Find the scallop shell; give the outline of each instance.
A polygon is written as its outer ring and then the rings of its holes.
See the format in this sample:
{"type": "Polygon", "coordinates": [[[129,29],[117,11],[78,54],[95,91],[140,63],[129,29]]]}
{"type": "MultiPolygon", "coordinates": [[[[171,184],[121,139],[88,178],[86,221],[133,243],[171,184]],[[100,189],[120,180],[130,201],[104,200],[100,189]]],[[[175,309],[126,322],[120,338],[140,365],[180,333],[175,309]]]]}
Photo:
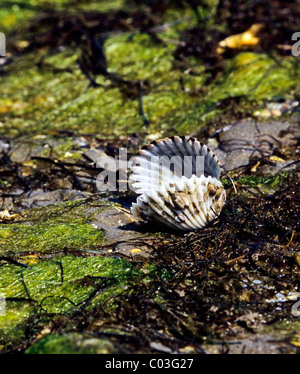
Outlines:
{"type": "Polygon", "coordinates": [[[202,143],[193,138],[181,136],[176,136],[152,142],[141,149],[133,161],[132,173],[129,178],[135,191],[138,195],[136,203],[132,204],[131,212],[136,219],[156,222],[177,230],[190,231],[205,227],[211,221],[218,217],[226,200],[225,190],[219,179],[221,168],[219,161],[214,153],[202,143]],[[172,165],[170,169],[170,160],[172,165]]]}

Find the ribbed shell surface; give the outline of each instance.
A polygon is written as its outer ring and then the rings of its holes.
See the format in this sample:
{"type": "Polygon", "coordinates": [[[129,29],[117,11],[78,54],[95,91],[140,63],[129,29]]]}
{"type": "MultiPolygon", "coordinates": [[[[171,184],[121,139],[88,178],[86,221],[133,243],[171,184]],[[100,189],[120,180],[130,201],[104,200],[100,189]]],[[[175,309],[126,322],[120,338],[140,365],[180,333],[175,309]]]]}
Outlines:
{"type": "Polygon", "coordinates": [[[130,179],[135,192],[140,195],[132,206],[131,212],[136,218],[159,223],[174,229],[179,229],[185,231],[192,231],[204,227],[218,216],[226,200],[226,195],[222,184],[219,179],[221,169],[219,161],[213,152],[202,143],[193,138],[176,136],[152,142],[140,150],[135,158],[130,179]]]}

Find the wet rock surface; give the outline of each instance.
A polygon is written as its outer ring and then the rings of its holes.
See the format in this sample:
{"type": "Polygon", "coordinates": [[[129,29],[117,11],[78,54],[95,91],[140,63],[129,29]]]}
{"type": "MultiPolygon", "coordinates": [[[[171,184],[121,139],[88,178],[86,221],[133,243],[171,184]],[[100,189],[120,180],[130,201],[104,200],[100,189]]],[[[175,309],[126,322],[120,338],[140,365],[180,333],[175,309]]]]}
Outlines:
{"type": "Polygon", "coordinates": [[[112,253],[112,250],[114,254],[137,259],[144,261],[148,259],[153,250],[144,242],[151,239],[151,235],[145,226],[143,231],[135,222],[129,210],[126,210],[120,206],[121,207],[115,207],[105,210],[95,217],[95,219],[91,224],[105,232],[106,238],[108,244],[113,244],[113,247],[108,250],[112,253]]]}
{"type": "Polygon", "coordinates": [[[211,347],[207,347],[206,353],[211,354],[225,354],[223,353],[232,354],[286,354],[294,352],[295,354],[298,349],[292,346],[287,346],[285,342],[283,342],[279,339],[277,339],[273,336],[264,336],[262,335],[257,338],[243,338],[236,341],[229,341],[228,344],[224,344],[221,348],[217,346],[211,347]]]}
{"type": "Polygon", "coordinates": [[[23,209],[27,209],[36,207],[45,206],[65,201],[73,201],[83,199],[92,194],[76,190],[66,189],[58,189],[54,191],[44,191],[39,189],[30,193],[25,193],[22,198],[18,199],[17,204],[21,206],[23,209]]]}
{"type": "Polygon", "coordinates": [[[258,122],[257,120],[244,120],[233,123],[219,130],[211,140],[211,148],[217,155],[223,166],[228,170],[233,170],[242,167],[252,167],[260,160],[272,160],[272,156],[275,156],[274,149],[278,152],[278,156],[273,158],[275,162],[259,167],[259,175],[265,175],[274,174],[282,169],[289,170],[297,167],[296,163],[299,159],[299,152],[296,148],[299,142],[300,134],[300,126],[299,128],[300,117],[298,116],[292,121],[269,121],[265,123],[258,122]],[[294,149],[295,152],[291,159],[289,154],[284,154],[290,149],[294,149]],[[213,139],[217,139],[217,147],[214,143],[213,139]]]}

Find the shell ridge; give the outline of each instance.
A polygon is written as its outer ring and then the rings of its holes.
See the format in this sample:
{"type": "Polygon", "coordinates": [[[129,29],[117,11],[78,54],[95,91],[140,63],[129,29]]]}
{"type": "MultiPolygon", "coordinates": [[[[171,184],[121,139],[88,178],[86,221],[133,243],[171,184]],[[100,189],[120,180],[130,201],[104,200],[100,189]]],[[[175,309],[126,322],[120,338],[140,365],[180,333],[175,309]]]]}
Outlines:
{"type": "Polygon", "coordinates": [[[194,181],[196,196],[195,202],[197,206],[199,218],[202,223],[202,226],[200,227],[204,227],[206,224],[206,218],[203,211],[203,195],[202,188],[198,188],[200,187],[202,182],[203,176],[202,176],[199,178],[198,179],[194,178],[194,181]]]}
{"type": "Polygon", "coordinates": [[[165,151],[164,147],[168,149],[168,153],[172,154],[171,155],[171,157],[177,154],[176,153],[173,149],[172,149],[168,143],[168,141],[164,140],[159,143],[159,147],[161,151],[161,152],[165,152],[165,151]],[[163,146],[163,147],[160,146],[164,145],[163,146]]]}
{"type": "MultiPolygon", "coordinates": [[[[166,210],[163,211],[167,214],[163,216],[168,222],[172,223],[173,221],[174,225],[176,221],[176,225],[179,229],[180,228],[180,224],[179,226],[175,219],[173,219],[171,210],[168,207],[166,212],[166,210]]],[[[149,205],[150,205],[155,212],[159,214],[160,210],[161,211],[159,208],[160,206],[158,202],[155,198],[150,197],[149,205]]],[[[185,228],[185,225],[184,226],[185,228]]]]}
{"type": "Polygon", "coordinates": [[[177,149],[181,156],[182,160],[184,159],[185,153],[185,148],[184,148],[182,139],[180,137],[176,136],[177,137],[173,137],[173,140],[171,136],[173,147],[174,145],[175,149],[177,149]]]}
{"type": "Polygon", "coordinates": [[[199,197],[199,192],[197,188],[197,179],[196,177],[191,179],[193,180],[192,181],[193,193],[189,195],[191,203],[191,207],[193,211],[194,215],[195,218],[198,224],[198,228],[204,227],[205,225],[205,223],[199,213],[201,212],[201,208],[199,205],[198,201],[201,201],[199,197]]]}

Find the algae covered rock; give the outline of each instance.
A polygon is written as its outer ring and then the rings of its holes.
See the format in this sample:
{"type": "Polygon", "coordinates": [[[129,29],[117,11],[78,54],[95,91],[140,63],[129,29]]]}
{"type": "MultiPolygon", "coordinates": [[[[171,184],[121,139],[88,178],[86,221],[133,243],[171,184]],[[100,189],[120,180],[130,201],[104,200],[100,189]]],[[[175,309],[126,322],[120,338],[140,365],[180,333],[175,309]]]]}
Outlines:
{"type": "Polygon", "coordinates": [[[116,353],[112,343],[107,339],[93,338],[87,335],[76,333],[68,333],[70,334],[60,335],[54,334],[43,337],[33,345],[24,352],[27,354],[107,354],[116,353]]]}

